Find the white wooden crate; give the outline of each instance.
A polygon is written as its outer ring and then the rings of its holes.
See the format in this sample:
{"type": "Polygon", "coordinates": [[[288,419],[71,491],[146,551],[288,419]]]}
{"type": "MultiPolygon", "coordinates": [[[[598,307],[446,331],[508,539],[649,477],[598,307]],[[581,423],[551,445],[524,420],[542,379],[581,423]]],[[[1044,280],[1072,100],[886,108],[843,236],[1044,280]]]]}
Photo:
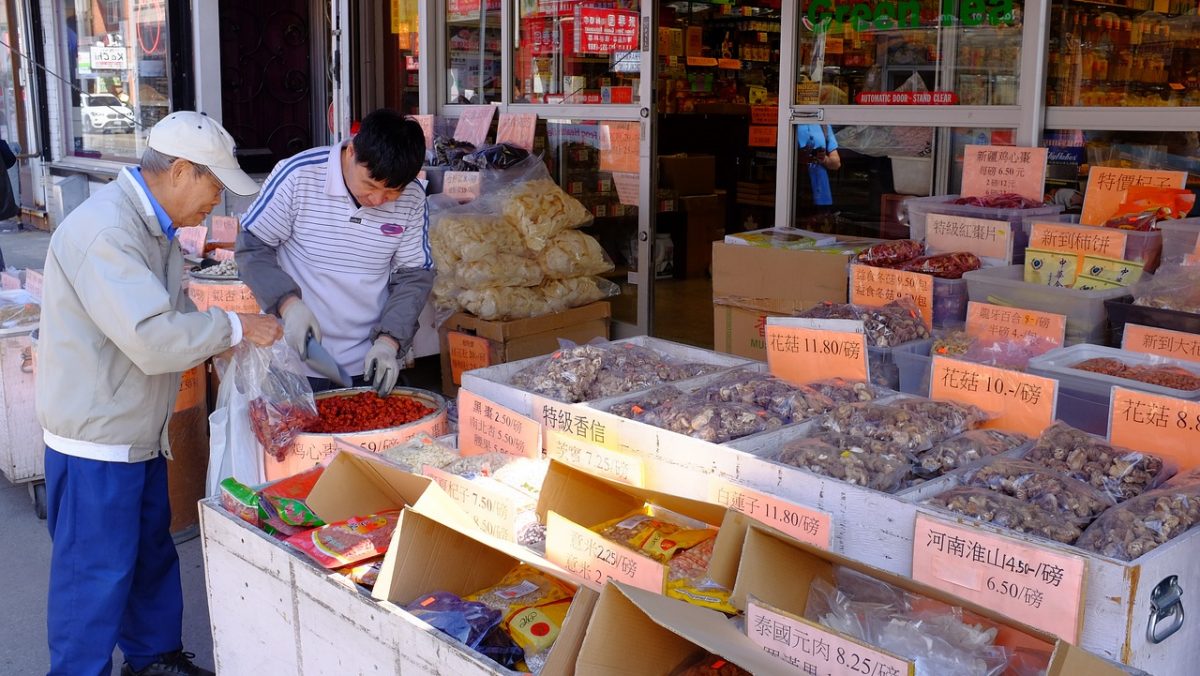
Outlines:
{"type": "Polygon", "coordinates": [[[24,370],[25,361],[22,354],[31,348],[32,343],[30,335],[34,326],[21,329],[0,331],[0,472],[12,483],[22,483],[44,479],[44,444],[42,438],[42,430],[36,418],[35,403],[34,375],[31,368],[24,370]]]}

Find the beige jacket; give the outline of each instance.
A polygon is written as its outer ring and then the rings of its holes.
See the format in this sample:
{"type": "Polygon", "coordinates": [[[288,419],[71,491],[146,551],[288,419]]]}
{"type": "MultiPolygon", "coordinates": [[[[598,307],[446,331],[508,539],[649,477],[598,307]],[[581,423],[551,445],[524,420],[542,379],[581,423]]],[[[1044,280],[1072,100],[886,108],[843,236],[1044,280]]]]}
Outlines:
{"type": "Polygon", "coordinates": [[[166,426],[173,410],[181,373],[231,346],[231,319],[220,308],[198,313],[182,288],[183,264],[179,244],[164,235],[148,199],[127,169],[117,179],[96,192],[64,220],[51,237],[45,265],[36,390],[38,420],[46,431],[63,438],[95,444],[131,445],[131,458],[160,450],[169,455],[166,426]]]}

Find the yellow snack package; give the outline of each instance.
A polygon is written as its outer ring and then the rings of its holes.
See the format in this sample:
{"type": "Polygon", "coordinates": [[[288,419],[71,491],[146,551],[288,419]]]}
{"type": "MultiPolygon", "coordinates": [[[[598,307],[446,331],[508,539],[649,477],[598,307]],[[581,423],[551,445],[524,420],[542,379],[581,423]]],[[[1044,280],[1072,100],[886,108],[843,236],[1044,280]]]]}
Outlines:
{"type": "Polygon", "coordinates": [[[1027,249],[1026,253],[1024,273],[1024,282],[1053,287],[1073,287],[1081,262],[1079,255],[1061,252],[1027,249]]]}
{"type": "Polygon", "coordinates": [[[1105,290],[1124,287],[1123,285],[1112,281],[1086,276],[1079,276],[1076,280],[1075,289],[1088,291],[1105,290]]]}
{"type": "Polygon", "coordinates": [[[661,563],[668,563],[676,553],[690,548],[716,536],[717,531],[687,517],[649,505],[619,518],[594,526],[590,529],[608,539],[636,550],[661,563]]]}
{"type": "Polygon", "coordinates": [[[479,602],[502,613],[501,627],[525,653],[526,660],[549,649],[559,634],[561,626],[574,595],[574,587],[526,564],[520,564],[495,585],[467,596],[465,600],[479,602]]]}
{"type": "Polygon", "coordinates": [[[1088,256],[1084,258],[1084,268],[1081,275],[1099,280],[1105,280],[1114,283],[1118,286],[1129,286],[1136,282],[1142,277],[1145,263],[1101,257],[1088,256]]]}
{"type": "Polygon", "coordinates": [[[667,596],[695,605],[716,610],[731,615],[738,614],[737,610],[730,602],[731,591],[707,578],[690,580],[678,580],[670,582],[667,587],[667,596]]]}

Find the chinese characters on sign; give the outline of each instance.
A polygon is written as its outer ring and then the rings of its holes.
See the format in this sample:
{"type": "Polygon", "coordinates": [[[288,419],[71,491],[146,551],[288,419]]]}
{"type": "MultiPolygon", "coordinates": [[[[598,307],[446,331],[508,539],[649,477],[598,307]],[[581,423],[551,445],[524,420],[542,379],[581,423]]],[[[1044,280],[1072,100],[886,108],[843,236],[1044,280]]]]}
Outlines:
{"type": "Polygon", "coordinates": [[[540,426],[532,419],[480,397],[464,389],[460,389],[458,398],[460,422],[459,441],[461,455],[467,456],[498,452],[521,457],[537,458],[541,456],[540,426]]]}
{"type": "Polygon", "coordinates": [[[788,321],[769,317],[766,325],[767,359],[771,374],[795,384],[803,384],[831,378],[843,378],[863,381],[868,380],[868,363],[865,336],[862,332],[824,330],[782,324],[788,321]]]}
{"type": "Polygon", "coordinates": [[[1061,346],[1065,339],[1066,317],[1062,315],[994,305],[972,301],[968,303],[966,323],[966,331],[971,338],[1003,340],[1031,337],[1040,337],[1051,341],[1057,346],[1061,346]]]}
{"type": "Polygon", "coordinates": [[[748,637],[765,652],[791,665],[795,669],[794,673],[818,676],[910,676],[914,671],[914,665],[904,659],[850,639],[800,617],[775,609],[751,596],[747,599],[746,618],[746,629],[748,637]]]}
{"type": "Polygon", "coordinates": [[[451,330],[447,335],[447,339],[452,373],[452,382],[456,385],[461,385],[461,376],[463,372],[485,367],[490,365],[490,345],[487,339],[451,330]]]}
{"type": "Polygon", "coordinates": [[[1195,334],[1143,326],[1135,324],[1126,324],[1124,330],[1122,348],[1129,351],[1195,362],[1200,362],[1200,336],[1195,334]]]}
{"type": "Polygon", "coordinates": [[[1161,456],[1176,462],[1181,469],[1190,469],[1198,465],[1200,461],[1195,452],[1200,436],[1200,403],[1113,386],[1111,398],[1110,438],[1113,444],[1161,456]]]}
{"type": "Polygon", "coordinates": [[[461,204],[470,202],[480,197],[482,175],[478,172],[456,171],[446,171],[443,177],[443,193],[454,199],[461,204]]]}
{"type": "Polygon", "coordinates": [[[985,426],[1014,431],[1035,437],[1053,422],[1056,408],[1058,382],[1052,379],[1000,368],[938,356],[933,356],[930,398],[975,405],[991,415],[985,426]]]}
{"type": "Polygon", "coordinates": [[[496,138],[497,143],[506,143],[532,152],[534,144],[537,122],[537,115],[533,113],[500,113],[498,122],[496,138]]]}
{"type": "Polygon", "coordinates": [[[534,419],[540,421],[546,431],[555,431],[567,436],[575,436],[578,440],[613,450],[620,449],[617,436],[617,430],[595,415],[596,411],[535,396],[532,401],[534,419]]]}
{"type": "Polygon", "coordinates": [[[1104,167],[1093,167],[1090,171],[1080,223],[1087,225],[1101,225],[1116,213],[1117,209],[1124,200],[1126,190],[1131,187],[1138,186],[1182,189],[1185,185],[1188,172],[1182,172],[1104,167]]]}
{"type": "Polygon", "coordinates": [[[497,109],[491,105],[465,107],[455,127],[454,139],[467,142],[478,147],[484,145],[494,116],[497,109]]]}
{"type": "Polygon", "coordinates": [[[744,514],[768,526],[775,528],[800,541],[829,550],[831,537],[831,518],[829,514],[793,504],[780,499],[715,477],[710,485],[709,501],[744,514]]]}
{"type": "Polygon", "coordinates": [[[932,328],[933,275],[859,265],[852,265],[851,270],[850,299],[852,303],[869,307],[882,306],[902,298],[911,298],[919,310],[927,326],[932,328]]]}
{"type": "Polygon", "coordinates": [[[608,55],[617,52],[631,52],[639,49],[639,30],[640,14],[635,11],[586,7],[577,7],[575,11],[575,21],[574,42],[575,52],[582,54],[608,55]]]}
{"type": "Polygon", "coordinates": [[[223,216],[212,216],[211,222],[210,241],[222,243],[232,243],[236,241],[239,224],[237,217],[223,216]]]}
{"type": "Polygon", "coordinates": [[[930,213],[926,218],[926,241],[929,253],[946,253],[962,251],[971,251],[982,257],[1000,259],[1011,263],[1013,232],[1008,222],[930,213]]]}
{"type": "Polygon", "coordinates": [[[598,590],[610,579],[658,594],[663,593],[666,581],[666,566],[654,560],[608,540],[550,510],[547,516],[546,549],[547,559],[563,568],[593,589],[598,590]]]}
{"type": "Polygon", "coordinates": [[[1083,255],[1096,255],[1119,259],[1123,258],[1128,236],[1125,232],[1111,228],[1043,223],[1033,223],[1029,244],[1030,248],[1045,250],[1070,252],[1083,255]]]}
{"type": "Polygon", "coordinates": [[[1048,148],[967,145],[964,150],[964,161],[962,179],[962,196],[985,196],[994,194],[1013,193],[1041,202],[1043,198],[1048,148]]]}
{"type": "MultiPolygon", "coordinates": [[[[441,416],[420,424],[387,430],[355,433],[336,436],[329,435],[301,434],[294,441],[288,455],[309,460],[314,464],[326,462],[338,448],[340,444],[349,444],[376,453],[403,443],[420,434],[425,434],[434,438],[446,435],[449,431],[449,423],[445,417],[441,416]]],[[[296,464],[286,461],[293,468],[296,464]]]]}
{"type": "Polygon", "coordinates": [[[913,579],[992,609],[1070,642],[1078,642],[1086,562],[1083,558],[1044,547],[1021,542],[1013,538],[946,522],[918,513],[914,537],[913,579]]]}
{"type": "Polygon", "coordinates": [[[182,375],[174,409],[175,412],[185,411],[199,405],[204,400],[205,388],[200,384],[204,382],[204,368],[202,364],[185,371],[182,375]]]}
{"type": "Polygon", "coordinates": [[[546,452],[548,457],[582,469],[596,475],[638,487],[644,486],[644,464],[641,458],[630,454],[602,447],[592,443],[585,442],[574,436],[546,429],[546,452]]]}
{"type": "Polygon", "coordinates": [[[600,170],[608,172],[621,172],[637,174],[639,170],[639,162],[641,127],[640,122],[601,122],[600,127],[600,170]]]}
{"type": "Polygon", "coordinates": [[[258,303],[248,286],[243,283],[205,283],[190,279],[188,286],[188,294],[200,312],[206,311],[212,307],[218,307],[224,310],[239,313],[256,314],[260,312],[258,303]]]}
{"type": "Polygon", "coordinates": [[[517,517],[520,512],[530,510],[535,507],[531,498],[520,505],[518,496],[507,494],[501,489],[446,472],[440,469],[427,465],[422,468],[422,474],[434,480],[451,499],[458,503],[483,531],[494,537],[509,541],[515,541],[517,537],[517,517]]]}
{"type": "Polygon", "coordinates": [[[772,148],[776,147],[778,136],[778,127],[774,125],[768,126],[753,125],[749,127],[748,147],[759,147],[772,148]]]}

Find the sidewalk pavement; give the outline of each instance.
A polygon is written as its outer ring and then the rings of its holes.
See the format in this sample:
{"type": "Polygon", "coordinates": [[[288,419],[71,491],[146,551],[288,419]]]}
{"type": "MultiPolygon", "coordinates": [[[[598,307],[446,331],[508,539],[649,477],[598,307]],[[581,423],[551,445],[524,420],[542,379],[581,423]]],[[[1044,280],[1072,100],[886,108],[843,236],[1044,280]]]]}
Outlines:
{"type": "MultiPolygon", "coordinates": [[[[12,485],[0,475],[0,591],[3,606],[0,610],[0,674],[33,675],[46,673],[49,665],[46,624],[46,601],[51,545],[45,522],[36,518],[27,484],[12,485]]],[[[195,663],[213,669],[212,638],[209,622],[200,539],[196,538],[178,545],[185,602],[183,649],[196,653],[195,663]]],[[[41,268],[50,236],[45,232],[16,230],[14,221],[0,222],[0,246],[7,265],[16,268],[41,268]]],[[[114,655],[114,676],[118,675],[123,661],[118,650],[114,655]]]]}

